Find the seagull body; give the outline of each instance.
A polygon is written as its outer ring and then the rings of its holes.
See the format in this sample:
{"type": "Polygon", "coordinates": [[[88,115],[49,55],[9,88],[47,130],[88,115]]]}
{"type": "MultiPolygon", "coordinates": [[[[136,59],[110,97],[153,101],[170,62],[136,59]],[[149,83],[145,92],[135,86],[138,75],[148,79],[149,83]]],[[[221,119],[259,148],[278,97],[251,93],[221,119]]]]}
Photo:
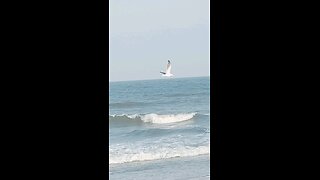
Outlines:
{"type": "Polygon", "coordinates": [[[166,69],[166,72],[164,72],[160,71],[160,72],[162,75],[162,76],[166,77],[170,77],[174,75],[172,74],[171,73],[171,63],[169,59],[168,62],[166,69]]]}

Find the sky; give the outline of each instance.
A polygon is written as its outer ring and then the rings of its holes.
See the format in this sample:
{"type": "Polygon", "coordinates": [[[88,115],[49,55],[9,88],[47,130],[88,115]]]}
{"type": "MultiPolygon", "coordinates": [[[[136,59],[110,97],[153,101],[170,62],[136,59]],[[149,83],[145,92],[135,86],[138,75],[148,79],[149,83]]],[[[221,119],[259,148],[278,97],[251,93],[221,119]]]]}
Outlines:
{"type": "Polygon", "coordinates": [[[143,80],[146,79],[162,79],[160,71],[165,71],[167,60],[170,60],[172,65],[172,72],[175,78],[186,77],[209,76],[209,0],[109,0],[109,81],[143,80]]]}

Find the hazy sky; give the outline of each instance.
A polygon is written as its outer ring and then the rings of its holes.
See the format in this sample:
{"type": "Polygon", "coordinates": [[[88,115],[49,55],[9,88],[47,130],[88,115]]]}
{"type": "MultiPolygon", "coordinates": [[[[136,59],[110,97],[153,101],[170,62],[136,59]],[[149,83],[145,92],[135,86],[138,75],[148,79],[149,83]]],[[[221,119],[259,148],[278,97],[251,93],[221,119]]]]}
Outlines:
{"type": "Polygon", "coordinates": [[[170,59],[172,64],[172,73],[177,77],[209,76],[209,0],[110,0],[109,8],[110,18],[109,25],[110,29],[109,34],[110,39],[109,46],[110,50],[109,69],[109,81],[135,80],[142,79],[157,79],[162,78],[159,72],[165,69],[168,59],[170,59]]]}

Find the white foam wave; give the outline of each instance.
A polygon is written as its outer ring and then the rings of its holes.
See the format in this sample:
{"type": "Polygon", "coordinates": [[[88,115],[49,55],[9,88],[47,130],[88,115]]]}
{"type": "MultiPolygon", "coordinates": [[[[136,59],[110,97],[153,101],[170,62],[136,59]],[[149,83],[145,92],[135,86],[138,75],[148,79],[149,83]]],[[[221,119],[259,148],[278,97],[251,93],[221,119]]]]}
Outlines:
{"type": "Polygon", "coordinates": [[[193,118],[196,114],[197,113],[187,113],[179,114],[161,115],[155,114],[151,113],[153,114],[147,114],[143,116],[141,116],[141,120],[145,122],[156,123],[158,124],[171,123],[185,121],[193,118]]]}
{"type": "Polygon", "coordinates": [[[127,115],[128,118],[133,119],[140,117],[139,114],[135,114],[131,115],[127,115]]]}
{"type": "Polygon", "coordinates": [[[109,113],[109,116],[114,117],[119,117],[126,116],[126,114],[122,114],[120,115],[116,114],[112,114],[110,115],[109,113]]]}
{"type": "Polygon", "coordinates": [[[128,149],[125,150],[123,154],[119,154],[119,151],[112,151],[112,149],[109,153],[109,164],[113,164],[124,163],[142,161],[146,161],[171,158],[178,157],[196,156],[198,155],[209,154],[210,150],[209,151],[209,146],[200,146],[196,147],[186,146],[182,146],[184,147],[174,148],[164,148],[150,149],[153,151],[142,149],[133,151],[129,151],[128,149]]]}
{"type": "Polygon", "coordinates": [[[153,113],[149,113],[151,114],[143,114],[145,115],[140,114],[124,115],[126,114],[118,115],[109,115],[112,117],[121,117],[125,116],[130,119],[134,119],[138,118],[142,120],[141,121],[148,123],[160,124],[171,123],[179,122],[189,120],[193,118],[197,113],[187,113],[173,114],[161,115],[153,113]]]}

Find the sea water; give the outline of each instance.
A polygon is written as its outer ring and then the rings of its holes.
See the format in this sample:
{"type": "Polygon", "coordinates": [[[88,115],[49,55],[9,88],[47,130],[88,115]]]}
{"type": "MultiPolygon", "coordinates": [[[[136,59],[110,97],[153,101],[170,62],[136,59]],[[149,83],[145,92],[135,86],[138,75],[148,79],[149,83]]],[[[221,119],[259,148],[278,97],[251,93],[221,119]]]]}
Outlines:
{"type": "Polygon", "coordinates": [[[210,99],[209,88],[209,77],[196,77],[192,78],[170,78],[154,80],[111,82],[109,84],[109,176],[111,180],[122,179],[162,179],[209,179],[209,155],[210,143],[209,139],[210,131],[209,121],[210,111],[209,103],[210,99]]]}

